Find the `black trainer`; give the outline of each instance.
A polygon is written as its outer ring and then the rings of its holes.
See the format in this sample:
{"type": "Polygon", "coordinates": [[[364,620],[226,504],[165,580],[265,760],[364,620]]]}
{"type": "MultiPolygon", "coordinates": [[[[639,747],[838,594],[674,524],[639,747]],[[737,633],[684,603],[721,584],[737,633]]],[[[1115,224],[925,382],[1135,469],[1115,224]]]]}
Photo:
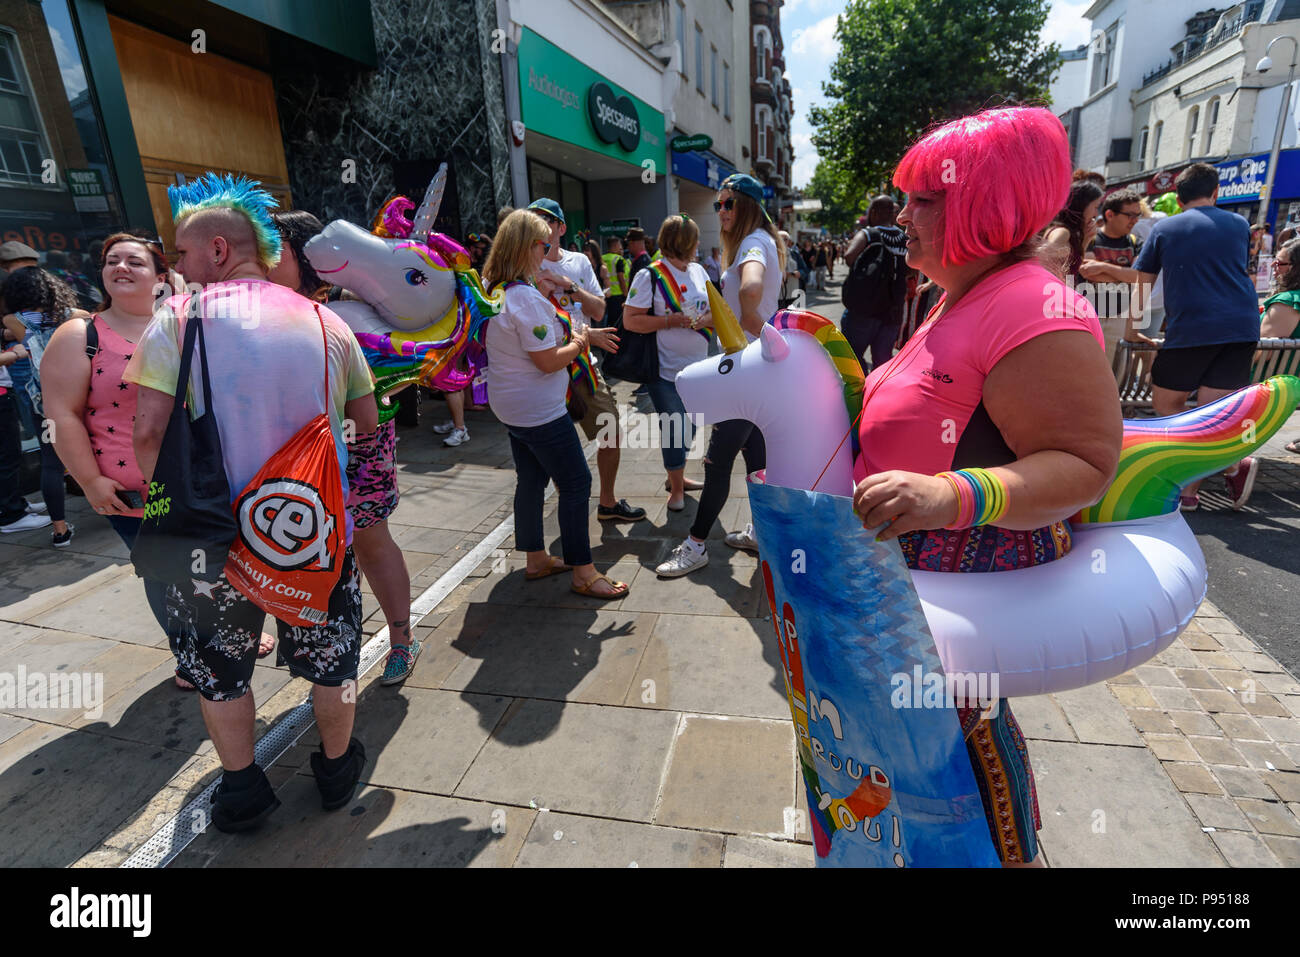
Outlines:
{"type": "Polygon", "coordinates": [[[66,523],[66,531],[62,534],[55,532],[51,534],[51,540],[53,547],[58,548],[68,547],[75,533],[76,527],[71,523],[66,523]]]}
{"type": "Polygon", "coordinates": [[[625,499],[620,499],[614,507],[598,506],[597,519],[603,521],[620,521],[633,522],[644,520],[647,514],[644,508],[631,506],[625,499]]]}
{"type": "Polygon", "coordinates": [[[345,757],[348,762],[332,775],[326,776],[323,772],[323,763],[325,759],[323,748],[311,754],[310,763],[322,800],[322,808],[328,811],[340,808],[351,802],[365,765],[365,753],[363,745],[355,738],[351,738],[345,757]]]}
{"type": "Polygon", "coordinates": [[[260,825],[281,804],[264,772],[258,767],[259,780],[250,787],[234,791],[227,787],[224,775],[212,797],[212,821],[218,830],[228,833],[250,830],[260,825]]]}

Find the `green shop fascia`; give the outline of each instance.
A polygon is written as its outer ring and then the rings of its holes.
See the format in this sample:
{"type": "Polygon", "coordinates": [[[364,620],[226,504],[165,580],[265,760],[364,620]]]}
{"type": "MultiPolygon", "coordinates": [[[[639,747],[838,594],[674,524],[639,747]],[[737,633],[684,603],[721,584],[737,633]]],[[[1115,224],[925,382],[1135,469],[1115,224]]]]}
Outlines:
{"type": "Polygon", "coordinates": [[[522,119],[527,129],[630,164],[644,170],[646,160],[653,161],[657,176],[665,172],[664,116],[544,38],[526,28],[522,31],[518,52],[522,119]]]}

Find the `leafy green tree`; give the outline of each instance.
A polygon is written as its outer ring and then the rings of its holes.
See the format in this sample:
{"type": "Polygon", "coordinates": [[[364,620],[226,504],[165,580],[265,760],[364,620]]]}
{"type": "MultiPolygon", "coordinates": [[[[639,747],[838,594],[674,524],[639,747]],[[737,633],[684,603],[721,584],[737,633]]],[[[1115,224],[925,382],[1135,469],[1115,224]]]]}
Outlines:
{"type": "Polygon", "coordinates": [[[809,215],[809,221],[816,225],[825,227],[833,234],[848,232],[865,208],[866,187],[831,160],[822,157],[803,192],[805,197],[820,199],[823,209],[809,215]]]}
{"type": "Polygon", "coordinates": [[[854,180],[870,184],[886,178],[913,141],[930,126],[989,106],[1046,101],[1049,87],[1060,64],[1057,44],[1041,45],[1039,37],[1049,11],[1049,0],[850,0],[836,27],[841,49],[823,89],[831,104],[810,109],[814,145],[821,156],[830,157],[854,180]]]}

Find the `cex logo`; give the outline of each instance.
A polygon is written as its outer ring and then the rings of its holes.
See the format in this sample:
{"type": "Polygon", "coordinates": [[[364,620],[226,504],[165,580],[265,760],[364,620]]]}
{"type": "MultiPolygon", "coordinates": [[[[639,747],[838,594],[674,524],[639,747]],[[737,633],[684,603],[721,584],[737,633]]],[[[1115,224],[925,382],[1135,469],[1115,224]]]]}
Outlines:
{"type": "Polygon", "coordinates": [[[320,569],[328,571],[332,568],[334,556],[329,552],[328,543],[334,528],[334,518],[326,508],[320,491],[305,483],[290,479],[275,479],[266,481],[240,498],[237,514],[241,537],[250,550],[267,565],[282,571],[298,570],[317,563],[320,569]]]}

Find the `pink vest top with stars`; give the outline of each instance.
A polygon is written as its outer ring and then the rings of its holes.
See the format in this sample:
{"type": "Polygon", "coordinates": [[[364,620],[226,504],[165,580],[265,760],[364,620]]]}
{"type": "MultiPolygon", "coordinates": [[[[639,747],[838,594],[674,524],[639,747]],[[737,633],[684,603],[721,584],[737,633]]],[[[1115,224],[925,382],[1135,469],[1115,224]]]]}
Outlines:
{"type": "MultiPolygon", "coordinates": [[[[127,489],[146,494],[147,484],[137,463],[132,444],[133,423],[135,418],[138,386],[121,378],[136,346],[114,332],[102,316],[96,314],[94,320],[99,342],[99,351],[91,361],[92,368],[90,386],[85,406],[84,419],[100,473],[115,480],[127,489]]],[[[134,517],[142,517],[142,510],[138,509],[127,513],[134,517]]]]}

